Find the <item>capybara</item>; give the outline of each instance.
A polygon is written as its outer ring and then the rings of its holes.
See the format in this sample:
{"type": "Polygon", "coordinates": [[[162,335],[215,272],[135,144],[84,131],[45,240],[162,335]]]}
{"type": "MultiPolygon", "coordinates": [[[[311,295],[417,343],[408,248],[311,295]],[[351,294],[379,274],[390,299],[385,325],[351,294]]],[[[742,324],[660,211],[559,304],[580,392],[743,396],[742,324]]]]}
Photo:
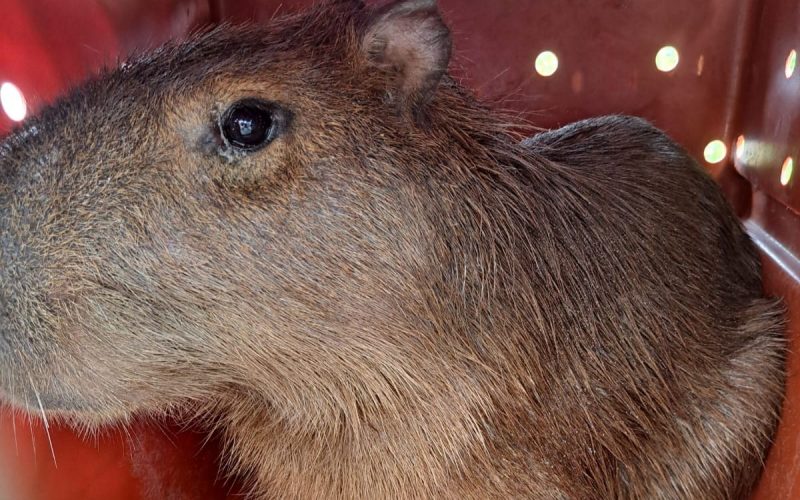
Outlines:
{"type": "Polygon", "coordinates": [[[165,47],[96,77],[41,112],[7,137],[0,150],[0,369],[5,400],[90,429],[141,415],[175,414],[198,420],[226,437],[229,468],[250,477],[255,498],[601,499],[606,498],[720,499],[747,496],[758,475],[776,423],[782,396],[785,348],[781,302],[763,297],[758,254],[715,183],[681,147],[641,119],[618,116],[591,119],[521,141],[509,119],[475,100],[447,74],[451,39],[434,0],[406,0],[371,7],[354,0],[330,0],[303,13],[279,17],[264,26],[222,26],[165,47]]]}

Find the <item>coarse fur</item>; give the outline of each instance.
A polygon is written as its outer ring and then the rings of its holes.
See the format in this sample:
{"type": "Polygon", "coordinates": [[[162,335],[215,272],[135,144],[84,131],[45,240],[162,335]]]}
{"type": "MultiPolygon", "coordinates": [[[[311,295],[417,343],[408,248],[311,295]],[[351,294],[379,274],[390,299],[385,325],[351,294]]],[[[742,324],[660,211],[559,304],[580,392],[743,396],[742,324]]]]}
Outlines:
{"type": "Polygon", "coordinates": [[[518,143],[502,118],[475,101],[444,72],[450,55],[450,36],[432,0],[395,1],[377,9],[342,0],[273,20],[268,26],[222,26],[98,76],[31,119],[0,146],[0,376],[7,401],[33,409],[39,399],[47,414],[91,427],[186,407],[225,434],[232,468],[249,474],[257,498],[543,498],[737,498],[753,487],[777,421],[783,388],[783,314],[779,304],[762,296],[758,254],[713,181],[679,146],[642,119],[615,116],[587,120],[518,143]],[[292,115],[288,130],[265,148],[246,154],[221,138],[218,120],[231,103],[248,96],[278,103],[292,115]]]}

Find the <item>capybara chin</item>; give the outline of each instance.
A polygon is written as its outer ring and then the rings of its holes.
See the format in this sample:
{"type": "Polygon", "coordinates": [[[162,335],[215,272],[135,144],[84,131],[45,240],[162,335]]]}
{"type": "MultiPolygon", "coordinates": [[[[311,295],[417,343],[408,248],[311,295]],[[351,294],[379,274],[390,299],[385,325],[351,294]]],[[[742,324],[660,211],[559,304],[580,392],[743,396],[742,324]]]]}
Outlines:
{"type": "Polygon", "coordinates": [[[339,0],[259,26],[220,27],[137,59],[86,83],[11,134],[0,147],[0,379],[7,402],[75,422],[91,426],[180,410],[224,433],[233,469],[249,475],[256,498],[598,499],[603,498],[725,499],[746,496],[754,484],[776,424],[783,387],[783,314],[779,303],[763,298],[758,254],[713,181],[678,145],[641,119],[616,116],[584,121],[519,142],[502,117],[478,103],[446,74],[452,42],[433,0],[394,1],[376,8],[339,0]]]}

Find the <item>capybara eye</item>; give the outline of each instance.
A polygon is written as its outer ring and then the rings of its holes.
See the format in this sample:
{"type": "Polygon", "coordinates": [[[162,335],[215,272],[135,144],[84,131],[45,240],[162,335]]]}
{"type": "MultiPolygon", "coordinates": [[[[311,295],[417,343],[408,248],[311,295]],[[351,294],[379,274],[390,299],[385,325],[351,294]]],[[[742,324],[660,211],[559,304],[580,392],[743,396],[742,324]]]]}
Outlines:
{"type": "Polygon", "coordinates": [[[280,119],[277,115],[279,109],[275,104],[252,98],[237,101],[227,109],[222,116],[220,126],[225,141],[239,149],[251,151],[264,147],[277,137],[280,131],[280,119]]]}

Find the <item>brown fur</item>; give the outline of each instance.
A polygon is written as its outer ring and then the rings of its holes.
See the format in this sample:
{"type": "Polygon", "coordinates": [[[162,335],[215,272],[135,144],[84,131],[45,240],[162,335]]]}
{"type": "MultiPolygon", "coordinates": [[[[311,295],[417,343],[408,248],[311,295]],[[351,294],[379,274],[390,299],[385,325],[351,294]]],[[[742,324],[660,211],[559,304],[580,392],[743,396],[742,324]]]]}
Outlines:
{"type": "Polygon", "coordinates": [[[89,427],[126,419],[133,414],[189,409],[226,434],[232,466],[251,474],[255,496],[266,498],[731,498],[746,495],[755,480],[774,428],[783,386],[782,316],[780,306],[762,297],[758,255],[713,182],[679,146],[639,118],[612,117],[589,120],[518,143],[503,122],[443,74],[451,44],[433,1],[411,0],[372,11],[352,1],[331,2],[303,14],[276,19],[267,27],[222,27],[149,55],[91,81],[32,120],[0,146],[0,385],[14,404],[33,408],[38,394],[47,412],[89,427]],[[214,122],[231,102],[250,95],[281,103],[294,114],[289,131],[262,151],[236,156],[220,146],[214,122]]]}

